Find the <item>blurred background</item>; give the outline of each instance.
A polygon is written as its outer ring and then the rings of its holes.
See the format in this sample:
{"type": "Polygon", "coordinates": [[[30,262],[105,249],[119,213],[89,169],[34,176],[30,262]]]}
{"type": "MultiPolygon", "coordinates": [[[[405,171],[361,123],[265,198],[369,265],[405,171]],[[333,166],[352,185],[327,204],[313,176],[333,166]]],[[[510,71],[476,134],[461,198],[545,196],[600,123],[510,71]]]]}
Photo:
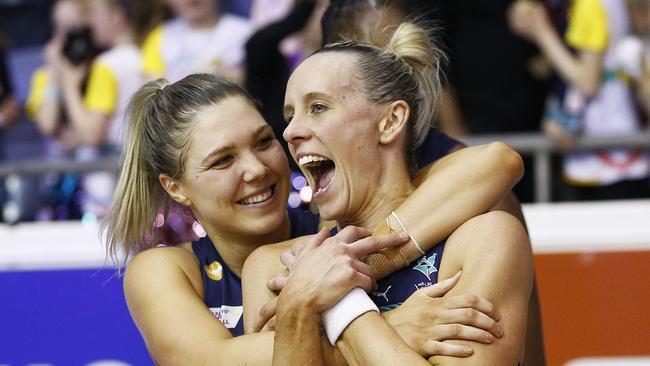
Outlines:
{"type": "MultiPolygon", "coordinates": [[[[263,115],[280,137],[285,125],[281,112],[286,81],[293,67],[322,44],[320,21],[330,0],[87,0],[0,0],[0,271],[0,365],[151,365],[145,346],[127,311],[120,280],[99,241],[98,226],[109,205],[119,166],[124,111],[130,95],[146,81],[162,76],[173,82],[192,72],[212,72],[240,83],[263,104],[263,115]],[[196,32],[191,26],[205,21],[218,25],[196,32]]],[[[546,356],[549,365],[650,365],[650,265],[650,0],[390,0],[381,1],[331,1],[334,7],[359,5],[393,7],[436,26],[435,34],[448,56],[442,104],[435,125],[440,131],[468,145],[504,140],[524,156],[526,174],[514,190],[523,206],[536,258],[536,277],[540,296],[546,356]]],[[[205,235],[192,216],[179,211],[155,222],[166,229],[165,242],[173,243],[205,235]]],[[[294,165],[289,206],[307,206],[312,192],[294,165]]],[[[331,15],[336,23],[356,22],[343,11],[331,15]]]]}

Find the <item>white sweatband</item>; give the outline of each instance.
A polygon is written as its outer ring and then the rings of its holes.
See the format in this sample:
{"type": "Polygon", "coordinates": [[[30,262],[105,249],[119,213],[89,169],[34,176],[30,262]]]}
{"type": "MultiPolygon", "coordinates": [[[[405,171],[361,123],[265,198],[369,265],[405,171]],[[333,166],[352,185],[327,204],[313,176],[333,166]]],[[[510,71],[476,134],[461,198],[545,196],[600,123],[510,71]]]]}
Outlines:
{"type": "Polygon", "coordinates": [[[329,341],[334,346],[339,337],[349,324],[364,313],[371,311],[379,312],[378,308],[362,288],[357,287],[353,289],[333,306],[322,312],[322,321],[329,341]]]}
{"type": "MultiPolygon", "coordinates": [[[[391,215],[395,218],[397,222],[400,226],[403,231],[407,234],[415,246],[418,251],[423,255],[425,255],[425,252],[417,241],[410,233],[405,227],[403,224],[395,211],[391,211],[391,215]]],[[[387,218],[387,222],[390,230],[390,224],[387,218]]]]}

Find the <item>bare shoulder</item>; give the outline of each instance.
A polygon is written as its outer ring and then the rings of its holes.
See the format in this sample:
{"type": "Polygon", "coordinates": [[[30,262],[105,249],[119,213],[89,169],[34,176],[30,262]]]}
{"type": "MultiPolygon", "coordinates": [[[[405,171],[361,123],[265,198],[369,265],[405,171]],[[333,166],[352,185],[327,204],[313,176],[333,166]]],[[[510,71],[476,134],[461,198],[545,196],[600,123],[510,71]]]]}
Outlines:
{"type": "Polygon", "coordinates": [[[254,268],[258,269],[261,268],[266,268],[274,274],[278,274],[276,269],[281,267],[280,257],[282,253],[292,248],[296,244],[305,243],[313,237],[313,235],[307,235],[277,243],[260,246],[251,253],[247,258],[245,262],[243,271],[246,272],[254,268]]]}
{"type": "Polygon", "coordinates": [[[472,258],[483,258],[487,256],[494,262],[506,262],[518,258],[528,261],[533,257],[529,239],[525,228],[517,218],[505,211],[491,211],[475,217],[462,224],[448,239],[443,257],[443,267],[449,268],[449,277],[464,266],[462,265],[472,258]]]}
{"type": "Polygon", "coordinates": [[[159,281],[163,282],[167,281],[171,278],[176,278],[181,281],[184,278],[188,279],[196,291],[202,292],[201,276],[196,259],[189,246],[182,244],[177,246],[151,248],[138,253],[129,263],[126,269],[124,278],[125,290],[127,294],[132,286],[140,287],[144,283],[150,284],[159,281]]]}

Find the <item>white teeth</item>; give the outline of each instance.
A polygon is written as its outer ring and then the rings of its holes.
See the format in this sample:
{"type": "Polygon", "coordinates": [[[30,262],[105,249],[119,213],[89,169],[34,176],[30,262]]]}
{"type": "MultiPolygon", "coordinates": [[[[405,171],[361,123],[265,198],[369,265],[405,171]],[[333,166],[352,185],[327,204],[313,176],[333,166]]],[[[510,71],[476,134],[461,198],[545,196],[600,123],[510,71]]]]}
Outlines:
{"type": "Polygon", "coordinates": [[[262,202],[270,198],[272,194],[272,189],[270,189],[262,193],[253,196],[239,201],[239,203],[244,204],[254,204],[262,202]]]}
{"type": "Polygon", "coordinates": [[[329,159],[319,156],[311,155],[307,155],[302,157],[301,157],[298,162],[301,166],[312,162],[321,161],[325,161],[329,160],[329,159]]]}

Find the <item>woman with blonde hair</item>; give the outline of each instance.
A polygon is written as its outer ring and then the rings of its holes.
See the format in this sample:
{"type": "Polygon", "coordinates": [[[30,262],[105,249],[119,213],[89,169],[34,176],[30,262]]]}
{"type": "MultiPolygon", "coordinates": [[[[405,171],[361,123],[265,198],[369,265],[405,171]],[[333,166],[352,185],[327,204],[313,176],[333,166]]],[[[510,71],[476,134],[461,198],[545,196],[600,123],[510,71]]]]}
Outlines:
{"type": "Polygon", "coordinates": [[[297,160],[315,193],[314,200],[323,219],[337,221],[337,229],[345,231],[350,225],[369,229],[386,223],[387,231],[406,232],[421,256],[402,269],[378,281],[372,300],[359,289],[354,289],[342,298],[345,288],[331,285],[330,278],[339,275],[331,266],[343,260],[339,253],[356,254],[354,249],[339,243],[309,243],[301,249],[290,242],[258,248],[249,258],[244,269],[245,298],[245,319],[250,330],[259,311],[263,318],[276,309],[274,364],[314,364],[328,358],[328,349],[322,346],[319,329],[321,318],[330,342],[341,352],[348,363],[379,365],[428,363],[423,357],[431,354],[409,345],[378,314],[380,305],[384,310],[398,307],[419,289],[463,271],[458,283],[446,296],[474,293],[489,299],[500,312],[504,335],[485,344],[462,340],[448,340],[443,343],[472,346],[473,355],[464,359],[435,355],[428,360],[436,364],[515,364],[523,358],[528,303],[532,287],[533,265],[531,248],[524,228],[516,218],[502,211],[489,212],[466,221],[439,245],[414,226],[405,224],[396,210],[414,189],[411,156],[426,134],[441,86],[436,76],[439,60],[426,31],[412,23],[402,23],[390,37],[375,37],[370,39],[385,39],[385,43],[342,42],[327,45],[303,62],[293,73],[288,83],[284,111],[289,124],[284,133],[293,157],[297,160]],[[287,266],[289,275],[272,279],[287,266]],[[270,290],[281,290],[278,297],[270,290]]]}

